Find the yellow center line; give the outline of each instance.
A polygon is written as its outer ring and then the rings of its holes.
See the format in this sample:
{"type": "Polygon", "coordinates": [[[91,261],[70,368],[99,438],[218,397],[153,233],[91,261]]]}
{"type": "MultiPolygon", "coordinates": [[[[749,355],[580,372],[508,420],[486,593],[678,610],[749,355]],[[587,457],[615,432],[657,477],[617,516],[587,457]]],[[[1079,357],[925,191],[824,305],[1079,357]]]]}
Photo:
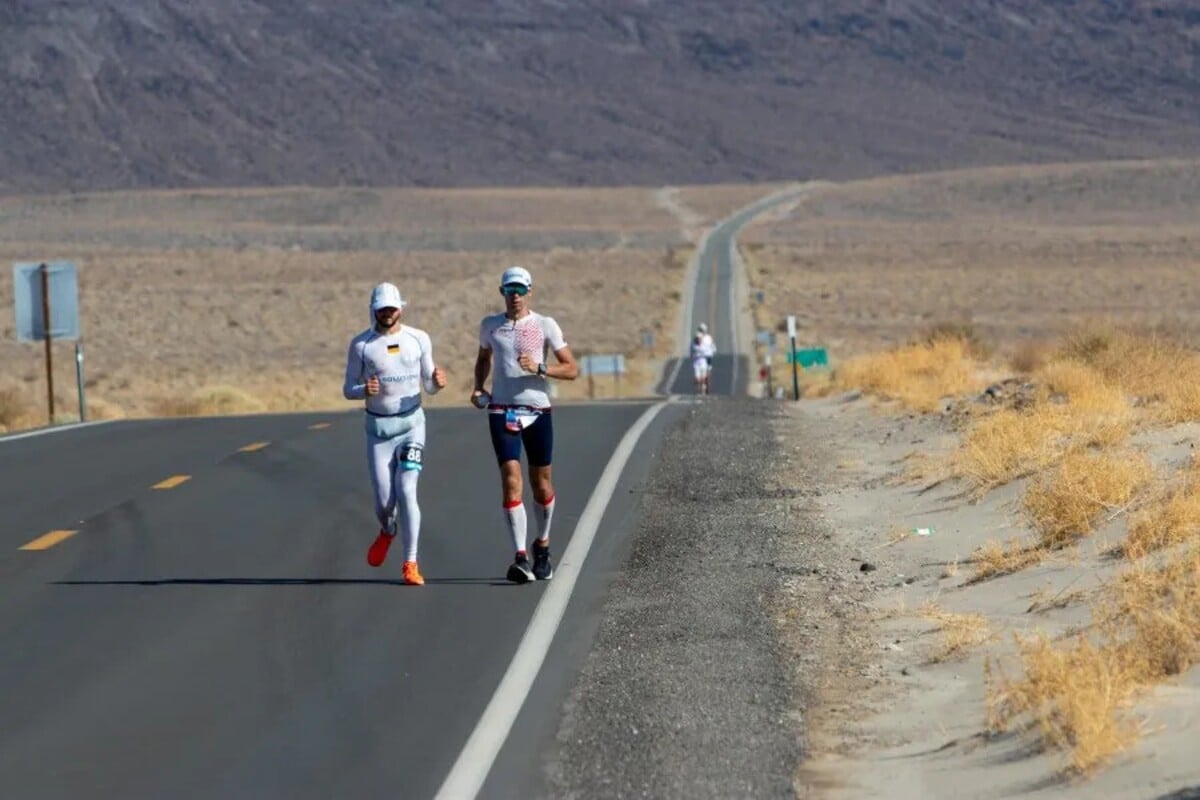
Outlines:
{"type": "Polygon", "coordinates": [[[309,426],[309,429],[314,430],[322,429],[330,427],[330,423],[324,422],[320,422],[309,426]]]}
{"type": "Polygon", "coordinates": [[[267,447],[270,443],[266,441],[252,443],[240,448],[239,447],[239,452],[253,452],[267,447]]]}
{"type": "Polygon", "coordinates": [[[174,475],[154,485],[152,488],[162,490],[171,489],[189,480],[191,476],[187,475],[174,475]]]}
{"type": "Polygon", "coordinates": [[[19,548],[20,550],[33,551],[45,550],[50,548],[76,534],[78,530],[53,530],[33,540],[19,548]]]}

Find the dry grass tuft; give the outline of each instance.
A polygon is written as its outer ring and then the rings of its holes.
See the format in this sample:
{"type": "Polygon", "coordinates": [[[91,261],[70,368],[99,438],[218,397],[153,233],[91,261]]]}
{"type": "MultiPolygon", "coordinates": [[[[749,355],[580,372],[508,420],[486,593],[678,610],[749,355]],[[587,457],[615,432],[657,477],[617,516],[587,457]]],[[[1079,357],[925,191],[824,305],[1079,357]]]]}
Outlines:
{"type": "Polygon", "coordinates": [[[1065,446],[1061,413],[1058,409],[1039,405],[1028,411],[1001,410],[977,420],[965,434],[959,448],[953,456],[953,471],[968,481],[980,493],[1045,468],[1060,458],[1065,446]]]}
{"type": "Polygon", "coordinates": [[[1144,457],[1136,454],[1116,451],[1099,453],[1077,452],[1068,454],[1054,471],[1031,484],[1024,497],[1024,506],[1040,536],[1042,546],[1053,549],[1061,547],[1092,533],[1105,512],[1118,512],[1129,505],[1137,493],[1152,477],[1152,468],[1144,457]]]}
{"type": "Polygon", "coordinates": [[[1039,366],[1033,375],[1040,388],[1032,407],[1022,410],[1004,409],[973,421],[955,457],[954,473],[966,479],[980,493],[1048,468],[1082,447],[1113,447],[1126,441],[1140,418],[1172,423],[1200,417],[1200,355],[1170,341],[1136,336],[1128,332],[1106,328],[1089,328],[1074,332],[1063,341],[1054,358],[1039,366]]]}
{"type": "Polygon", "coordinates": [[[971,346],[967,341],[957,338],[936,338],[928,342],[916,343],[882,353],[852,359],[834,373],[833,382],[839,390],[857,389],[891,400],[895,400],[912,409],[924,412],[938,411],[944,398],[982,389],[984,383],[977,374],[978,364],[970,355],[971,346]]]}
{"type": "Polygon", "coordinates": [[[1080,412],[1103,413],[1123,413],[1129,408],[1119,387],[1108,382],[1098,370],[1084,363],[1067,360],[1057,360],[1046,363],[1035,375],[1051,395],[1061,395],[1064,401],[1080,412]]]}
{"type": "Polygon", "coordinates": [[[26,393],[14,387],[0,388],[0,425],[9,430],[16,428],[32,410],[25,398],[26,393]]]}
{"type": "Polygon", "coordinates": [[[1172,492],[1165,501],[1143,509],[1131,518],[1128,535],[1122,549],[1127,557],[1137,559],[1159,549],[1195,540],[1200,539],[1200,473],[1193,467],[1185,478],[1184,484],[1172,492]]]}
{"type": "Polygon", "coordinates": [[[968,614],[947,612],[930,600],[918,610],[921,615],[937,623],[942,634],[942,647],[930,658],[934,662],[940,662],[963,655],[969,648],[985,643],[991,636],[986,618],[980,614],[968,614]]]}
{"type": "Polygon", "coordinates": [[[1137,563],[1109,588],[1093,609],[1094,630],[1057,647],[1043,634],[1017,642],[1024,675],[1014,681],[996,673],[988,663],[988,726],[995,731],[1007,730],[1022,716],[1033,722],[1044,745],[1068,752],[1069,768],[1084,775],[1095,770],[1135,740],[1139,729],[1125,714],[1138,691],[1184,671],[1200,661],[1200,547],[1194,547],[1162,568],[1137,563]]]}
{"type": "Polygon", "coordinates": [[[988,688],[987,704],[988,728],[994,732],[1008,731],[1018,717],[1031,718],[1043,745],[1068,752],[1068,768],[1082,774],[1090,773],[1113,755],[1131,744],[1137,737],[1137,727],[1119,714],[1132,700],[1136,682],[1128,664],[1123,664],[1117,652],[1096,645],[1081,635],[1067,648],[1058,648],[1042,633],[1028,639],[1016,638],[1024,676],[1014,681],[995,676],[989,663],[987,669],[988,688]]]}
{"type": "Polygon", "coordinates": [[[897,485],[918,483],[923,484],[928,484],[941,481],[953,475],[952,465],[949,457],[945,455],[937,455],[915,451],[903,458],[903,468],[892,480],[893,484],[897,485]]]}
{"type": "MultiPolygon", "coordinates": [[[[809,398],[820,398],[829,396],[839,390],[839,386],[835,380],[832,371],[825,369],[813,369],[805,370],[801,369],[798,374],[799,391],[802,397],[809,398]]],[[[791,397],[792,391],[790,384],[790,366],[787,372],[778,372],[774,380],[774,387],[783,387],[786,396],[791,397]]]]}
{"type": "Polygon", "coordinates": [[[892,524],[889,530],[888,539],[884,546],[888,546],[896,544],[905,540],[912,535],[910,530],[897,524],[892,524]]]}
{"type": "Polygon", "coordinates": [[[1117,580],[1110,605],[1098,612],[1110,637],[1126,648],[1128,659],[1138,667],[1140,677],[1147,682],[1182,673],[1200,660],[1200,549],[1194,546],[1163,566],[1152,566],[1143,561],[1137,562],[1117,580]]]}
{"type": "Polygon", "coordinates": [[[997,576],[1013,573],[1044,560],[1048,554],[1045,549],[1035,544],[1023,544],[1018,538],[1012,538],[1006,545],[992,540],[984,544],[970,560],[976,568],[969,582],[973,583],[997,576]]]}
{"type": "Polygon", "coordinates": [[[1053,346],[1043,341],[1024,340],[1017,345],[1009,359],[1009,366],[1014,372],[1024,375],[1031,375],[1036,372],[1050,360],[1053,346]]]}
{"type": "Polygon", "coordinates": [[[970,321],[943,321],[930,326],[925,332],[916,338],[914,343],[927,345],[931,346],[943,341],[950,341],[961,342],[965,345],[967,354],[972,358],[979,361],[986,361],[992,356],[993,348],[988,344],[975,326],[970,321]]]}
{"type": "Polygon", "coordinates": [[[966,479],[980,493],[1052,466],[1073,450],[1086,446],[1108,447],[1120,444],[1130,436],[1134,422],[1133,409],[1118,388],[1106,382],[1100,373],[1085,365],[1057,360],[1045,366],[1038,375],[1042,383],[1041,395],[1030,408],[1022,410],[1004,409],[977,419],[966,432],[961,445],[954,457],[954,473],[966,479]]]}
{"type": "Polygon", "coordinates": [[[102,398],[93,398],[89,397],[87,400],[87,415],[89,420],[99,420],[124,419],[126,414],[122,406],[118,404],[102,398]]]}
{"type": "Polygon", "coordinates": [[[1130,395],[1137,397],[1140,404],[1150,408],[1158,421],[1171,424],[1200,419],[1200,354],[1174,338],[1157,333],[1141,334],[1109,326],[1088,326],[1066,336],[1060,351],[1065,358],[1087,365],[1102,375],[1106,381],[1130,395]]]}
{"type": "Polygon", "coordinates": [[[1031,604],[1026,608],[1026,613],[1044,613],[1051,610],[1062,609],[1078,602],[1086,596],[1086,591],[1081,589],[1068,591],[1069,586],[1053,593],[1049,588],[1039,590],[1032,595],[1031,604]]]}
{"type": "Polygon", "coordinates": [[[161,416],[200,416],[259,413],[263,412],[268,408],[264,402],[242,390],[232,387],[211,387],[200,390],[188,397],[161,397],[154,404],[154,412],[161,416]]]}

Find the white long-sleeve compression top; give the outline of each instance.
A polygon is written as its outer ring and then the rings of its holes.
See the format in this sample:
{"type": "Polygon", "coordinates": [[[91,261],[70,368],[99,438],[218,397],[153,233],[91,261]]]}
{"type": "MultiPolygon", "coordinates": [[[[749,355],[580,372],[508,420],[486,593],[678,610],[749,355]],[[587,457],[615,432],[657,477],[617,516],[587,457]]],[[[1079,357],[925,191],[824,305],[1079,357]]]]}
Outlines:
{"type": "Polygon", "coordinates": [[[381,334],[373,328],[362,332],[352,340],[348,349],[343,392],[346,399],[365,399],[366,410],[374,414],[387,416],[407,413],[420,406],[420,389],[431,395],[439,391],[433,381],[434,364],[431,339],[425,331],[408,326],[403,326],[393,334],[381,334]],[[380,392],[372,397],[366,397],[366,382],[373,374],[380,380],[380,392]]]}

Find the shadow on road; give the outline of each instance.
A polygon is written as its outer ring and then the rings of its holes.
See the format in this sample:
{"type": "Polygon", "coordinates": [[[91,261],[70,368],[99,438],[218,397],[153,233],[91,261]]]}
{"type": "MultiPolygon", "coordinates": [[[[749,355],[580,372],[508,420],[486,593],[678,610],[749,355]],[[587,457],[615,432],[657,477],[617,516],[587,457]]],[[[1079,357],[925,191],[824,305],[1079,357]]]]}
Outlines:
{"type": "MultiPolygon", "coordinates": [[[[236,585],[287,586],[298,585],[365,585],[406,586],[401,579],[275,578],[165,578],[160,579],[80,580],[55,581],[53,585],[88,586],[117,586],[236,585]]],[[[498,578],[425,578],[425,584],[514,586],[517,584],[498,578]]]]}

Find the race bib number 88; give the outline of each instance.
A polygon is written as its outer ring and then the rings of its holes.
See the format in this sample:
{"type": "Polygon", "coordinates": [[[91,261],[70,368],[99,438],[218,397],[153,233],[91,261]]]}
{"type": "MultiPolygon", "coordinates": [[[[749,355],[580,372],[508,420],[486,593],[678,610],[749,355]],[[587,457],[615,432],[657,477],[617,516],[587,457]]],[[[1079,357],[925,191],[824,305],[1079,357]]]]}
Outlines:
{"type": "Polygon", "coordinates": [[[401,451],[401,462],[403,467],[407,469],[420,469],[423,463],[423,450],[420,446],[412,445],[405,445],[401,451]]]}

